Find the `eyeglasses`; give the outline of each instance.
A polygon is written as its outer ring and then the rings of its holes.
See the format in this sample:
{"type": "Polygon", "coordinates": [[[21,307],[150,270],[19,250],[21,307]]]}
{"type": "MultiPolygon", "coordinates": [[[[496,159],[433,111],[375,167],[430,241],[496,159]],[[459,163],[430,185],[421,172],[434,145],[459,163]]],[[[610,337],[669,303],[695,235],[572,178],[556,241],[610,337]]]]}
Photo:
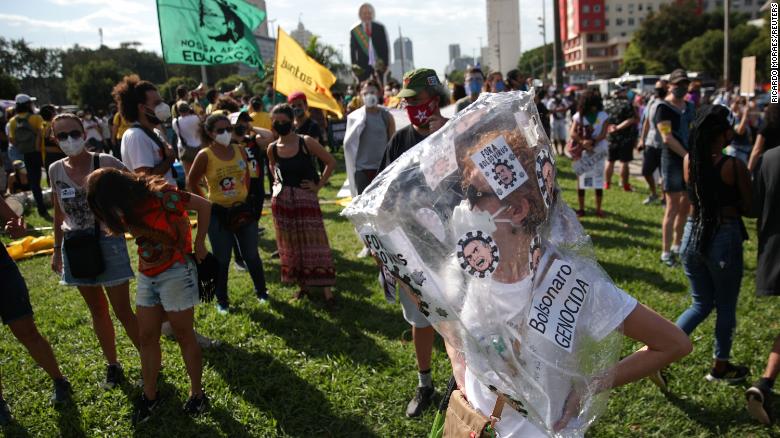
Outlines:
{"type": "Polygon", "coordinates": [[[58,140],[63,141],[67,140],[69,136],[70,137],[74,139],[77,139],[82,137],[83,135],[82,131],[78,130],[73,130],[69,132],[62,132],[55,134],[55,136],[58,140]]]}
{"type": "Polygon", "coordinates": [[[224,132],[228,132],[232,133],[234,128],[231,126],[229,126],[225,128],[219,128],[215,130],[216,134],[223,134],[224,132]]]}

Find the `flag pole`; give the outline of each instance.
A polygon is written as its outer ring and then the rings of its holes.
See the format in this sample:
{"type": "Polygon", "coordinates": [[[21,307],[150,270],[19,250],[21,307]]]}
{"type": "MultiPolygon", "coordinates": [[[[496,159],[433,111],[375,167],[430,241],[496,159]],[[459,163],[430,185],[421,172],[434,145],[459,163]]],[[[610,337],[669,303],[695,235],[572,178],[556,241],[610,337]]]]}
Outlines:
{"type": "Polygon", "coordinates": [[[276,88],[276,84],[278,72],[277,66],[278,64],[277,59],[279,55],[278,49],[279,45],[280,32],[280,26],[277,26],[276,39],[275,43],[274,64],[273,90],[272,105],[276,105],[276,99],[277,93],[276,88]]]}

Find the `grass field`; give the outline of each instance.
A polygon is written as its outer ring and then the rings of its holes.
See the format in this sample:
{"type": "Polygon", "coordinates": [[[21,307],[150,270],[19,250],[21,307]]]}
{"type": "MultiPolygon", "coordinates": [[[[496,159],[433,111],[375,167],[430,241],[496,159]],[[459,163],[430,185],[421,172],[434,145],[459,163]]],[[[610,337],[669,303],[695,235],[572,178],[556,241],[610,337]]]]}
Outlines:
{"type": "MultiPolygon", "coordinates": [[[[254,299],[248,274],[231,269],[230,292],[235,311],[227,316],[219,316],[211,304],[197,308],[197,330],[222,342],[222,346],[204,351],[204,385],[212,400],[209,413],[194,420],[180,412],[189,387],[176,343],[163,339],[162,408],[155,417],[134,431],[130,421],[132,404],[141,391],[130,383],[108,392],[98,387],[105,374],[105,362],[92,329],[88,309],[76,290],[59,286],[44,256],[19,263],[29,286],[37,324],[52,344],[63,370],[73,384],[75,402],[58,410],[49,405],[51,383],[7,329],[0,329],[0,367],[5,394],[17,421],[2,431],[7,436],[231,436],[359,436],[418,437],[427,435],[433,418],[433,409],[421,419],[407,420],[403,413],[417,383],[411,333],[397,306],[387,304],[380,293],[372,260],[355,258],[361,247],[352,228],[339,214],[341,207],[331,204],[322,206],[338,272],[337,292],[341,308],[331,315],[323,309],[321,297],[295,304],[288,302],[296,288],[279,284],[279,264],[268,256],[275,246],[270,216],[262,218],[267,231],[260,244],[271,295],[271,307],[261,308],[254,299]]],[[[646,380],[613,391],[608,410],[588,433],[591,437],[630,436],[687,437],[722,436],[736,437],[780,435],[780,427],[768,429],[751,421],[744,408],[744,386],[715,385],[704,380],[712,354],[713,316],[694,333],[695,352],[670,369],[672,395],[665,396],[646,380]]],[[[605,193],[606,220],[588,216],[582,221],[594,240],[599,261],[618,285],[672,321],[688,306],[687,281],[680,268],[667,268],[659,263],[661,207],[640,205],[647,192],[641,182],[638,194],[612,190],[605,193]]],[[[748,222],[751,238],[745,247],[745,273],[738,310],[739,319],[733,354],[735,361],[749,365],[754,376],[760,374],[772,340],[780,330],[780,302],[770,299],[758,299],[753,295],[756,247],[755,224],[748,222]]],[[[119,352],[129,383],[140,378],[139,357],[119,325],[115,323],[119,352]]],[[[436,341],[433,374],[437,388],[443,389],[449,376],[449,365],[441,342],[436,341]]],[[[566,202],[575,203],[574,178],[567,161],[561,158],[560,178],[566,202]]],[[[332,179],[331,187],[321,193],[322,198],[332,200],[345,177],[343,170],[332,179]]],[[[625,342],[625,354],[638,347],[625,342]]],[[[587,205],[594,205],[591,193],[587,205]]],[[[32,217],[32,224],[44,224],[32,217]]]]}

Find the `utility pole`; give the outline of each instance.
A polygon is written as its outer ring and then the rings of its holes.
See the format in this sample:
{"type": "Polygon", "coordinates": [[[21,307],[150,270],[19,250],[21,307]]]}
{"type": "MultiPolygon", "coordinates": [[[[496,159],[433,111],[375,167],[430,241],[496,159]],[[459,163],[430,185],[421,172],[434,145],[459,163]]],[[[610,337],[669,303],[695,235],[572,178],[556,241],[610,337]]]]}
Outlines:
{"type": "Polygon", "coordinates": [[[405,64],[405,59],[404,46],[405,46],[400,25],[399,26],[399,40],[401,48],[401,67],[402,69],[401,74],[401,78],[406,73],[405,64]]]}
{"type": "Polygon", "coordinates": [[[553,0],[554,37],[553,64],[554,72],[553,77],[554,85],[557,89],[563,86],[563,67],[560,65],[563,64],[561,33],[560,22],[560,15],[559,0],[553,0]]]}
{"type": "Polygon", "coordinates": [[[99,28],[99,32],[100,46],[101,48],[104,44],[103,35],[103,30],[102,28],[103,27],[99,28]]]}
{"type": "Polygon", "coordinates": [[[539,24],[540,34],[543,38],[543,45],[542,49],[543,53],[542,74],[542,82],[544,83],[547,78],[547,61],[546,38],[546,1],[542,3],[543,9],[543,13],[541,17],[537,17],[539,24]]]}
{"type": "Polygon", "coordinates": [[[729,26],[730,4],[730,0],[724,0],[724,58],[723,71],[724,85],[728,90],[730,87],[729,54],[730,37],[729,26]]]}
{"type": "Polygon", "coordinates": [[[201,65],[200,67],[201,71],[201,81],[204,85],[208,85],[208,78],[205,65],[201,65]]]}
{"type": "Polygon", "coordinates": [[[496,23],[497,24],[496,29],[497,34],[496,45],[496,49],[498,64],[498,66],[494,68],[494,71],[501,71],[501,60],[500,39],[501,36],[500,31],[500,20],[497,20],[496,23]]]}

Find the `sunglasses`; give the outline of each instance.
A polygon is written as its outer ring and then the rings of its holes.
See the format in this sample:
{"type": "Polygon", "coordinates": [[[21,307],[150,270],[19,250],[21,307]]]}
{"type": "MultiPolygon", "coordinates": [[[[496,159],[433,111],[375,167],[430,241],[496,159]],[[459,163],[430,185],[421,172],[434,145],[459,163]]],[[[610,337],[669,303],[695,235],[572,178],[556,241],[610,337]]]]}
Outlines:
{"type": "Polygon", "coordinates": [[[494,193],[483,192],[476,189],[474,186],[471,185],[466,189],[465,196],[468,201],[471,209],[473,208],[480,199],[487,198],[498,198],[498,196],[494,193]]]}
{"type": "Polygon", "coordinates": [[[58,140],[63,141],[67,140],[69,136],[70,137],[74,139],[78,139],[82,137],[83,135],[82,131],[78,130],[73,130],[69,132],[60,132],[56,134],[55,135],[55,136],[58,140]]]}
{"type": "Polygon", "coordinates": [[[223,134],[224,132],[228,132],[232,133],[234,128],[231,126],[229,126],[225,128],[219,128],[215,130],[216,134],[223,134]]]}

